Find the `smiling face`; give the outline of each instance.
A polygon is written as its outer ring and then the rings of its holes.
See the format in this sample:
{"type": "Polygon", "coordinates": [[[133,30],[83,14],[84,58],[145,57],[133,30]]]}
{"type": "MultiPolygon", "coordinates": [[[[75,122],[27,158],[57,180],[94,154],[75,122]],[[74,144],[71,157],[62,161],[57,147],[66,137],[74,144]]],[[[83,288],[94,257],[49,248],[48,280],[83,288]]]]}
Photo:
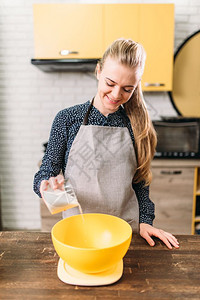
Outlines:
{"type": "Polygon", "coordinates": [[[94,101],[94,105],[100,112],[106,116],[110,113],[117,111],[120,105],[126,103],[131,97],[141,78],[141,73],[139,68],[135,68],[124,65],[117,61],[117,60],[110,57],[107,57],[104,63],[102,70],[100,70],[99,64],[97,67],[97,79],[99,80],[98,85],[98,91],[95,97],[94,101]]]}

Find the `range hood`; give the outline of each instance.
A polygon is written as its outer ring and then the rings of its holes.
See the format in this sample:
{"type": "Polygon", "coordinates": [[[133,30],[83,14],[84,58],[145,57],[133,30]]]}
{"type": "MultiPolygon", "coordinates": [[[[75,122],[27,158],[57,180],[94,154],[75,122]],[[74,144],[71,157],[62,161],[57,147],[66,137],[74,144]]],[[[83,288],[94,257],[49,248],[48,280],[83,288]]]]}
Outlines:
{"type": "Polygon", "coordinates": [[[98,59],[31,59],[31,63],[37,67],[41,70],[45,72],[56,72],[60,71],[83,72],[94,72],[98,61],[98,59]]]}

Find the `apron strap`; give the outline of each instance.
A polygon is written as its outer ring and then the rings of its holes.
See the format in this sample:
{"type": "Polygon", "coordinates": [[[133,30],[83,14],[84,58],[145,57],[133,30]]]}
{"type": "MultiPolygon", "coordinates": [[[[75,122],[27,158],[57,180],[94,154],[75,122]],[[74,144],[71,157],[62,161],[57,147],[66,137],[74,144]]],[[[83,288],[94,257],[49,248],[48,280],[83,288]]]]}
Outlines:
{"type": "Polygon", "coordinates": [[[86,125],[87,125],[88,121],[88,118],[93,105],[94,99],[95,98],[93,98],[88,108],[88,110],[86,114],[85,115],[84,120],[83,118],[83,123],[81,124],[86,125]]]}
{"type": "MultiPolygon", "coordinates": [[[[93,105],[94,99],[95,98],[93,98],[88,108],[88,111],[87,111],[83,120],[82,126],[83,125],[87,125],[88,123],[88,118],[93,105]]],[[[126,119],[123,113],[121,114],[123,121],[123,122],[125,126],[126,128],[128,124],[126,119]]]]}

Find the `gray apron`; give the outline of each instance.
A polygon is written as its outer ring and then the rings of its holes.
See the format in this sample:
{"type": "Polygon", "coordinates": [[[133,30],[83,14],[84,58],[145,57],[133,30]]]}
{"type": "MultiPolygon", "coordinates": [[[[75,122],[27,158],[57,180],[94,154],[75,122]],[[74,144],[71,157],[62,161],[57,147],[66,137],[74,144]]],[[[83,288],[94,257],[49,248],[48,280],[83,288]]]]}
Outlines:
{"type": "MultiPolygon", "coordinates": [[[[67,165],[65,171],[65,177],[70,180],[82,209],[83,213],[103,213],[113,215],[121,218],[127,221],[131,226],[134,231],[138,231],[139,221],[139,211],[138,202],[134,191],[132,187],[132,180],[136,171],[137,165],[134,147],[127,127],[113,127],[105,126],[87,125],[88,116],[92,106],[91,103],[83,122],[73,142],[69,153],[67,165]]],[[[79,213],[79,209],[76,207],[63,212],[63,218],[65,218],[79,213]]]]}

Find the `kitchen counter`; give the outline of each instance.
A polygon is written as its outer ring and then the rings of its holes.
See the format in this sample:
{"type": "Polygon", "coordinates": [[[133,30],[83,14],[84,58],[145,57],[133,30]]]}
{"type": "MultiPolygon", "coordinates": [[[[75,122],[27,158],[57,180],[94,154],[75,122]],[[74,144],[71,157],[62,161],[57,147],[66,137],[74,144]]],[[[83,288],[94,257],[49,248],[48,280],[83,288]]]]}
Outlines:
{"type": "Polygon", "coordinates": [[[172,159],[168,158],[164,159],[160,158],[154,158],[151,165],[153,166],[151,167],[170,167],[174,168],[179,167],[200,167],[200,159],[172,159]]]}
{"type": "Polygon", "coordinates": [[[106,299],[169,299],[199,299],[200,291],[200,236],[193,236],[189,235],[177,236],[180,243],[180,249],[168,250],[157,238],[155,247],[150,247],[140,236],[134,235],[131,245],[124,259],[124,270],[122,278],[117,282],[109,286],[91,287],[85,287],[69,285],[64,283],[57,278],[57,269],[58,257],[54,249],[51,239],[50,233],[38,232],[0,232],[0,298],[3,299],[67,299],[85,299],[89,300],[106,299]]]}

